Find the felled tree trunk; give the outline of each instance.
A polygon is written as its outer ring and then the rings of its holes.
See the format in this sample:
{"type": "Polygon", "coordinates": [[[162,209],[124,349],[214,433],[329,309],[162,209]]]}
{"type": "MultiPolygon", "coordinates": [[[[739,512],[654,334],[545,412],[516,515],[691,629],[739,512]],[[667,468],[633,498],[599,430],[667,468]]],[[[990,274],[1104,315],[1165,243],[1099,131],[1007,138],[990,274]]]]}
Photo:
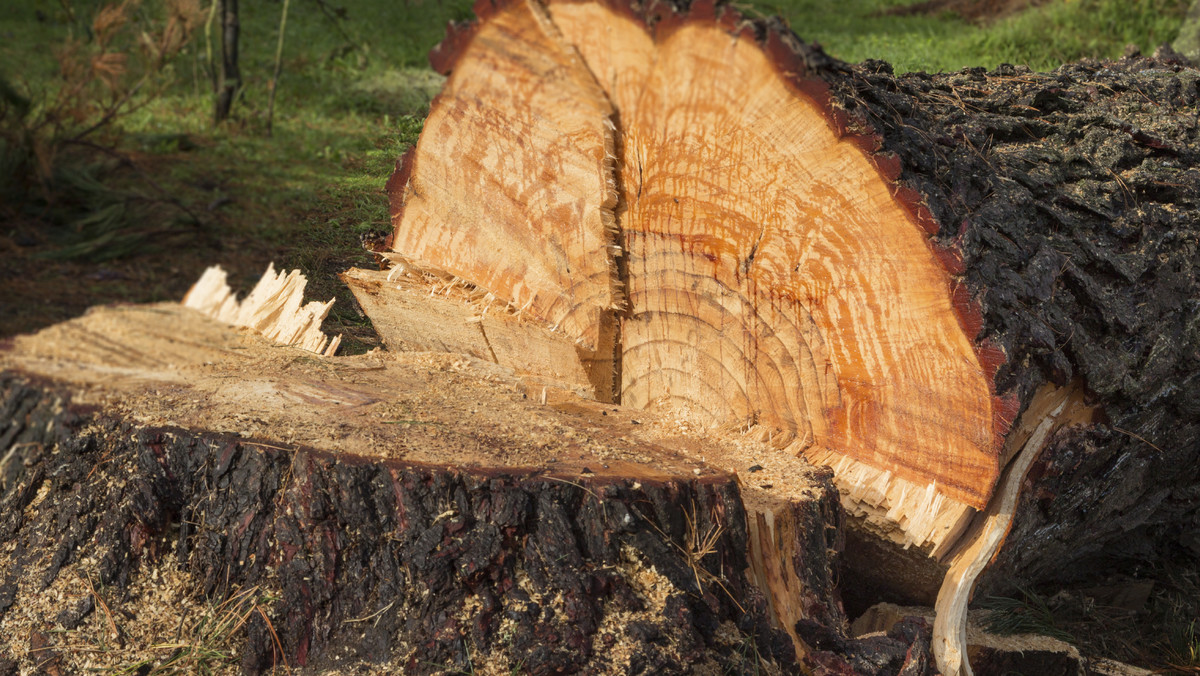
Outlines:
{"type": "Polygon", "coordinates": [[[1068,65],[1049,75],[1016,68],[895,77],[881,61],[848,66],[803,43],[780,22],[752,20],[711,2],[631,4],[621,1],[479,2],[476,23],[455,27],[430,60],[449,77],[415,148],[401,160],[389,184],[394,228],[390,254],[403,270],[441,276],[574,342],[596,396],[732,431],[750,429],[785,453],[828,464],[869,548],[889,540],[913,553],[909,576],[872,566],[903,593],[928,599],[939,586],[939,664],[948,674],[967,669],[961,643],[966,602],[985,565],[992,585],[1084,575],[1098,561],[1194,544],[1200,448],[1200,337],[1197,241],[1200,234],[1196,71],[1178,62],[1139,58],[1068,65]]]}
{"type": "MultiPolygon", "coordinates": [[[[316,303],[301,307],[302,277],[269,274],[240,306],[212,273],[190,293],[188,304],[248,328],[239,330],[177,305],[105,308],[6,345],[0,357],[0,585],[0,673],[135,669],[139,663],[197,669],[198,651],[224,649],[208,632],[223,617],[240,665],[251,674],[304,665],[310,673],[367,662],[391,673],[590,673],[793,672],[799,663],[840,665],[843,673],[880,673],[876,665],[928,664],[929,626],[918,623],[892,632],[896,637],[862,646],[846,639],[846,622],[835,588],[841,514],[828,471],[796,460],[781,491],[741,485],[725,467],[771,449],[690,438],[670,419],[577,397],[556,378],[525,375],[459,351],[416,351],[337,358],[271,343],[250,329],[320,350],[328,342],[313,330],[329,307],[316,303]],[[831,644],[820,649],[804,644],[802,634],[831,644]]],[[[408,316],[427,321],[440,310],[413,307],[408,316]]],[[[761,483],[784,478],[764,469],[761,483]]]]}

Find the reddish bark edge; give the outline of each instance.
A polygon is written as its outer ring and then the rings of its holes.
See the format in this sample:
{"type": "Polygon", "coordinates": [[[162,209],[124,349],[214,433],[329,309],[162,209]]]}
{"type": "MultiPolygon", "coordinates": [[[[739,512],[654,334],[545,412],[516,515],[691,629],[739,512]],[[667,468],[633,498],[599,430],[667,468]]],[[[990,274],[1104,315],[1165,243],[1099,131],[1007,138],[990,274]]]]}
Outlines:
{"type": "Polygon", "coordinates": [[[391,251],[396,237],[396,229],[395,225],[402,216],[405,208],[405,193],[414,169],[417,144],[414,143],[397,161],[393,172],[389,177],[385,185],[385,189],[389,202],[389,215],[392,228],[382,243],[380,251],[384,252],[391,251]]]}
{"type": "Polygon", "coordinates": [[[446,37],[431,50],[428,57],[431,67],[438,73],[448,76],[461,56],[465,51],[483,23],[501,11],[520,2],[522,0],[477,0],[472,8],[476,18],[467,21],[459,22],[450,21],[447,26],[446,37]]]}
{"type": "MultiPolygon", "coordinates": [[[[991,454],[997,459],[1020,406],[1017,391],[998,392],[995,377],[1008,358],[1001,347],[978,339],[983,325],[983,307],[965,285],[962,250],[955,244],[943,244],[934,239],[941,227],[919,191],[898,182],[903,168],[899,157],[882,151],[883,137],[862,115],[851,115],[836,101],[826,80],[850,69],[847,64],[825,54],[818,45],[806,45],[782,19],[752,19],[720,0],[694,0],[682,11],[669,1],[655,0],[642,4],[635,0],[550,0],[567,3],[594,2],[643,28],[654,42],[659,43],[684,27],[699,24],[715,24],[736,37],[753,40],[773,65],[777,74],[797,95],[806,98],[823,113],[832,131],[842,140],[855,146],[875,169],[881,180],[891,188],[894,201],[908,214],[911,223],[925,234],[924,241],[946,275],[947,292],[958,324],[971,343],[988,384],[994,420],[991,454]]],[[[475,6],[476,20],[450,25],[446,38],[429,53],[434,69],[448,75],[484,21],[521,0],[477,0],[475,6]]],[[[394,223],[402,212],[403,204],[397,207],[393,184],[399,185],[401,193],[413,166],[406,159],[388,183],[394,223]]]]}

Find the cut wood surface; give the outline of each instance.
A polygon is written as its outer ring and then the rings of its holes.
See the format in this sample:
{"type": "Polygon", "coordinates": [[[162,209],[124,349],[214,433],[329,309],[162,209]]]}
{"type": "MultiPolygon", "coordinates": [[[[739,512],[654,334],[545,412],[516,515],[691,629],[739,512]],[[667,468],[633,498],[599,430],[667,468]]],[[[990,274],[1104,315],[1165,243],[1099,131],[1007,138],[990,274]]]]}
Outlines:
{"type": "MultiPolygon", "coordinates": [[[[1200,268],[1200,193],[1197,71],[1171,56],[1073,64],[1046,75],[1019,68],[896,76],[880,61],[851,67],[807,46],[778,20],[754,20],[713,2],[633,4],[619,0],[551,0],[546,3],[480,2],[476,22],[455,26],[430,61],[450,77],[417,144],[392,177],[393,256],[454,277],[521,310],[521,317],[595,350],[595,331],[583,332],[511,290],[457,264],[458,247],[405,249],[437,229],[462,242],[514,231],[546,239],[541,260],[556,262],[561,239],[589,229],[588,221],[543,218],[536,198],[523,211],[488,210],[484,186],[495,179],[544,191],[562,175],[562,191],[576,190],[572,157],[596,144],[526,144],[527,128],[487,126],[487,143],[478,135],[485,121],[560,115],[530,97],[582,66],[605,100],[591,109],[613,132],[611,174],[588,204],[614,204],[614,232],[605,243],[560,267],[592,271],[603,263],[614,281],[613,344],[613,399],[633,407],[655,409],[723,435],[745,430],[775,447],[831,467],[856,527],[933,560],[931,571],[951,570],[942,591],[964,604],[976,582],[991,587],[1087,575],[1090,565],[1191,546],[1187,533],[1199,517],[1193,496],[1200,472],[1200,268]],[[484,199],[432,222],[421,204],[455,153],[480,142],[489,152],[515,144],[535,169],[521,175],[455,177],[454,199],[484,199]],[[498,77],[509,83],[479,122],[461,119],[463,93],[498,77]],[[535,59],[564,61],[566,52],[579,59],[533,84],[513,69],[535,59]],[[501,48],[498,33],[517,20],[538,25],[501,48]],[[1075,402],[1062,408],[1045,404],[1056,397],[1075,402]]],[[[502,258],[527,265],[527,235],[518,233],[502,258]]],[[[943,661],[947,674],[970,669],[943,661]]]]}
{"type": "MultiPolygon", "coordinates": [[[[222,599],[247,588],[272,598],[248,634],[241,666],[256,674],[283,662],[325,670],[364,660],[417,673],[473,663],[477,669],[627,673],[632,669],[789,669],[818,655],[814,636],[850,641],[835,586],[841,517],[829,472],[796,458],[762,469],[754,460],[774,452],[760,442],[705,440],[675,419],[582,398],[556,381],[458,352],[395,350],[339,359],[284,346],[175,304],[98,308],[83,317],[12,341],[0,354],[0,438],[7,447],[0,492],[0,634],[42,638],[14,644],[22,666],[51,650],[67,671],[156,658],[152,648],[201,597],[222,599]],[[94,657],[44,635],[46,623],[68,623],[74,640],[103,640],[110,629],[103,613],[80,610],[77,618],[38,601],[48,594],[78,599],[89,581],[109,591],[96,598],[141,618],[136,633],[116,614],[119,631],[129,632],[129,648],[94,657]],[[171,581],[157,592],[151,579],[171,581]]],[[[445,304],[427,293],[410,296],[414,321],[431,321],[417,299],[445,304]]],[[[909,643],[890,642],[891,658],[903,660],[909,643]]]]}
{"type": "Polygon", "coordinates": [[[554,20],[589,63],[612,64],[611,51],[654,54],[636,70],[625,68],[600,81],[626,81],[610,91],[624,141],[621,183],[626,202],[619,216],[628,269],[629,319],[622,324],[622,402],[635,407],[676,406],[704,419],[745,420],[779,430],[781,445],[795,438],[799,449],[822,446],[922,483],[936,482],[943,495],[980,507],[986,502],[996,471],[993,407],[983,369],[954,312],[949,277],[926,242],[926,235],[861,149],[838,138],[819,103],[781,77],[770,56],[752,39],[729,39],[729,27],[713,21],[683,21],[677,26],[659,24],[652,38],[640,24],[621,18],[601,22],[578,8],[597,5],[551,4],[554,20]]]}
{"type": "Polygon", "coordinates": [[[277,346],[253,334],[241,333],[175,304],[97,309],[79,320],[53,326],[33,336],[16,338],[2,365],[78,386],[74,404],[102,406],[143,424],[210,430],[251,438],[288,432],[282,441],[342,453],[462,467],[553,469],[577,475],[587,466],[594,474],[621,476],[692,476],[695,469],[708,473],[702,462],[637,440],[675,438],[703,455],[708,442],[683,436],[675,423],[636,419],[633,412],[582,399],[537,376],[520,377],[510,369],[459,353],[421,351],[378,353],[329,362],[304,351],[277,346]],[[593,442],[587,426],[607,441],[593,442]],[[546,457],[547,448],[562,449],[562,453],[546,457]]]}
{"type": "MultiPolygon", "coordinates": [[[[515,230],[523,234],[493,254],[526,265],[525,237],[545,237],[549,246],[534,255],[558,265],[558,237],[589,229],[587,220],[542,217],[539,198],[527,195],[527,210],[490,209],[492,174],[458,173],[449,200],[479,205],[446,209],[435,229],[426,210],[428,183],[444,187],[442,165],[478,166],[475,154],[459,160],[463,144],[482,143],[481,157],[517,143],[537,168],[502,172],[505,181],[556,182],[563,154],[556,146],[528,147],[522,125],[505,130],[465,128],[457,112],[482,80],[505,79],[507,94],[487,98],[498,112],[481,117],[481,126],[504,116],[557,115],[511,92],[555,86],[553,78],[529,82],[509,71],[524,60],[498,51],[496,34],[517,17],[537,17],[538,31],[527,31],[513,42],[557,60],[566,40],[606,96],[616,139],[609,180],[622,198],[615,203],[620,261],[609,261],[608,248],[569,249],[567,266],[587,270],[599,263],[624,284],[617,362],[610,398],[638,408],[666,408],[695,420],[761,426],[778,446],[828,462],[830,449],[843,464],[838,473],[871,508],[906,524],[899,538],[907,543],[940,545],[959,529],[970,507],[983,508],[998,473],[999,435],[1013,413],[993,399],[986,371],[956,309],[953,285],[911,206],[893,199],[891,183],[859,145],[840,139],[813,87],[783,77],[773,56],[748,35],[727,42],[731,24],[695,11],[691,19],[660,22],[649,32],[644,20],[600,3],[561,2],[542,7],[518,2],[486,10],[478,26],[451,36],[435,54],[435,64],[451,71],[416,150],[407,156],[391,182],[396,253],[465,279],[590,347],[596,347],[598,331],[579,332],[484,273],[472,273],[456,261],[472,251],[442,238],[481,238],[515,230]],[[561,40],[532,39],[549,31],[561,40]]],[[[578,183],[564,175],[561,189],[571,193],[578,183]]],[[[592,192],[594,202],[607,201],[609,192],[592,192]]]]}
{"type": "Polygon", "coordinates": [[[590,380],[591,371],[584,359],[592,354],[561,334],[520,319],[503,303],[490,303],[451,281],[437,280],[430,284],[423,278],[416,282],[401,274],[352,269],[341,275],[389,350],[407,352],[446,352],[466,355],[512,369],[517,374],[539,376],[591,399],[598,399],[596,391],[611,383],[611,360],[597,367],[600,384],[590,380]]]}
{"type": "MultiPolygon", "coordinates": [[[[448,77],[419,138],[388,182],[393,224],[386,272],[349,271],[343,276],[389,349],[340,359],[277,344],[174,305],[108,308],[5,345],[0,413],[0,629],[29,637],[22,664],[57,651],[37,599],[93,576],[127,595],[170,554],[204,595],[264,584],[283,598],[253,631],[244,667],[261,672],[286,659],[334,669],[336,645],[363,659],[421,671],[425,653],[454,669],[522,666],[534,672],[735,669],[750,648],[773,668],[841,674],[910,673],[970,674],[967,611],[973,592],[1090,579],[1158,557],[1200,555],[1200,121],[1200,72],[1170,57],[1072,64],[1046,75],[1012,67],[897,76],[881,61],[848,66],[801,42],[781,21],[752,19],[710,1],[634,4],[621,0],[480,0],[475,21],[454,26],[430,59],[448,77]],[[938,602],[934,623],[912,617],[861,641],[848,636],[842,600],[854,593],[859,610],[880,600],[938,602]],[[381,630],[345,626],[383,617],[381,630]]],[[[270,274],[241,305],[215,276],[188,300],[212,316],[317,352],[332,353],[316,326],[328,305],[304,305],[294,277],[270,274]]]]}
{"type": "Polygon", "coordinates": [[[614,250],[612,209],[617,198],[612,180],[613,131],[610,105],[581,60],[534,0],[522,0],[496,13],[472,40],[473,57],[451,76],[426,121],[425,144],[437,146],[437,152],[411,157],[391,181],[395,192],[406,190],[403,206],[408,226],[394,234],[393,247],[415,265],[430,264],[492,292],[507,302],[540,318],[594,348],[600,339],[604,314],[617,306],[620,300],[611,261],[614,250]],[[484,221],[496,225],[487,229],[455,226],[484,221]]]}

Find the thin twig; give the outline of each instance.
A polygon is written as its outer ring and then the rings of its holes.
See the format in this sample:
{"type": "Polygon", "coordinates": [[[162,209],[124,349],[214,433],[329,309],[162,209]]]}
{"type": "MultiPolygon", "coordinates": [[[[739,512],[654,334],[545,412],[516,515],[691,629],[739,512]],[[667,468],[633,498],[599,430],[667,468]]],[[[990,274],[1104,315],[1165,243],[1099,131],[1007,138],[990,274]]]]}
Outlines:
{"type": "Polygon", "coordinates": [[[603,502],[597,494],[586,486],[579,483],[551,476],[543,476],[542,479],[558,482],[576,487],[583,490],[592,496],[599,502],[603,502]]]}
{"type": "Polygon", "coordinates": [[[378,622],[378,618],[382,616],[386,611],[393,607],[396,601],[393,601],[386,606],[376,612],[364,617],[345,620],[342,622],[347,623],[351,623],[366,622],[376,617],[376,626],[378,622]]]}
{"type": "Polygon", "coordinates": [[[199,216],[185,205],[169,191],[164,188],[159,184],[146,172],[127,156],[114,149],[93,142],[80,139],[72,139],[65,142],[91,148],[117,159],[122,165],[130,168],[137,172],[140,179],[160,194],[164,196],[161,201],[172,205],[184,212],[191,218],[194,225],[202,225],[203,223],[199,216]]]}
{"type": "Polygon", "coordinates": [[[241,444],[245,445],[282,451],[294,451],[294,448],[283,447],[259,442],[247,441],[242,441],[241,444]]]}
{"type": "Polygon", "coordinates": [[[89,577],[81,574],[80,576],[87,586],[90,593],[105,615],[106,619],[114,640],[120,639],[120,632],[116,625],[111,612],[104,600],[97,594],[89,577]]]}
{"type": "MultiPolygon", "coordinates": [[[[720,586],[732,603],[744,614],[746,611],[723,583],[720,577],[703,568],[697,566],[698,562],[694,557],[695,552],[690,552],[678,544],[652,521],[648,519],[630,504],[629,509],[645,522],[661,536],[664,542],[679,551],[688,561],[698,579],[702,571],[705,578],[710,580],[720,586]]],[[[699,590],[703,594],[703,587],[698,584],[699,590]]],[[[693,534],[689,539],[694,539],[694,529],[693,534]]],[[[715,539],[710,546],[715,546],[715,539]]],[[[695,508],[693,504],[693,514],[695,514],[695,508]]],[[[692,520],[688,519],[689,526],[692,520]]],[[[705,552],[706,555],[713,552],[705,552]]],[[[685,520],[687,516],[685,511],[685,520]]]]}
{"type": "Polygon", "coordinates": [[[63,141],[66,143],[76,143],[100,128],[112,121],[121,110],[125,103],[129,101],[132,97],[148,80],[150,76],[146,75],[141,78],[135,85],[128,90],[120,100],[110,106],[99,120],[92,125],[81,131],[72,137],[63,141]]]}
{"type": "Polygon", "coordinates": [[[354,40],[346,32],[341,23],[341,18],[327,4],[324,0],[315,0],[322,12],[332,21],[344,40],[354,48],[358,47],[354,40]]]}
{"type": "Polygon", "coordinates": [[[1112,425],[1112,429],[1142,442],[1148,445],[1160,453],[1165,453],[1163,449],[1144,438],[1134,433],[1112,425]]]}

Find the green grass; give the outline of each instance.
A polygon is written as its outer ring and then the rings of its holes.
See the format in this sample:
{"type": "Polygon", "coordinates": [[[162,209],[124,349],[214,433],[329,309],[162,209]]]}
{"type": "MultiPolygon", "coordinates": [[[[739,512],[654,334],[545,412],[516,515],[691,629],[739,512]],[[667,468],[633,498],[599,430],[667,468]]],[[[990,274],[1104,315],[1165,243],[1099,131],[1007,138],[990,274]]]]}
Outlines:
{"type": "Polygon", "coordinates": [[[988,597],[979,605],[992,611],[985,623],[986,628],[991,632],[1002,635],[1023,634],[1033,634],[1052,637],[1072,644],[1076,640],[1069,632],[1059,626],[1054,611],[1044,598],[1033,592],[1023,589],[1019,591],[1021,598],[1005,597],[988,597]]]}
{"type": "Polygon", "coordinates": [[[1086,58],[1119,58],[1127,44],[1134,44],[1147,54],[1175,37],[1190,0],[1056,0],[1008,18],[984,25],[972,24],[949,12],[934,16],[908,16],[884,15],[883,10],[913,3],[901,0],[842,0],[834,5],[820,0],[771,0],[754,5],[762,12],[784,16],[802,38],[821,43],[830,54],[854,63],[870,58],[891,62],[897,72],[918,71],[945,71],[977,66],[994,67],[1002,63],[1027,65],[1035,70],[1050,70],[1065,62],[1086,58]]]}
{"type": "MultiPolygon", "coordinates": [[[[443,37],[446,22],[470,17],[470,0],[295,0],[291,5],[272,135],[267,136],[267,99],[281,2],[241,2],[241,71],[244,85],[234,107],[233,119],[213,129],[209,53],[219,54],[219,25],[207,41],[202,29],[164,71],[161,93],[121,120],[103,140],[138,158],[142,173],[120,170],[100,179],[128,195],[157,196],[143,185],[149,174],[201,223],[192,225],[150,223],[130,236],[104,219],[86,226],[87,214],[70,218],[76,231],[56,240],[59,252],[96,263],[131,254],[193,256],[232,267],[232,280],[245,289],[268,261],[308,272],[314,297],[340,297],[327,328],[351,333],[350,349],[370,348],[370,331],[334,274],[345,267],[372,263],[359,241],[388,229],[387,204],[382,187],[398,156],[416,137],[429,102],[442,82],[426,65],[426,52],[443,37]]],[[[986,26],[969,23],[954,15],[890,16],[883,11],[906,3],[902,0],[763,0],[747,11],[783,15],[804,39],[822,43],[831,54],[852,62],[874,57],[892,62],[898,71],[948,69],[1013,62],[1044,70],[1084,56],[1115,57],[1131,42],[1147,51],[1172,37],[1190,0],[1062,0],[986,26]]],[[[54,50],[68,35],[87,40],[91,18],[103,0],[15,0],[0,17],[0,76],[35,101],[55,90],[58,69],[54,50]]],[[[197,265],[183,263],[136,275],[140,282],[111,300],[145,301],[181,294],[187,283],[168,276],[191,274],[197,265]]],[[[99,195],[110,221],[180,219],[180,208],[155,208],[150,216],[132,216],[99,195]]],[[[162,13],[164,0],[143,0],[133,18],[146,27],[162,13]]],[[[197,0],[206,13],[212,0],[197,0]]]]}

